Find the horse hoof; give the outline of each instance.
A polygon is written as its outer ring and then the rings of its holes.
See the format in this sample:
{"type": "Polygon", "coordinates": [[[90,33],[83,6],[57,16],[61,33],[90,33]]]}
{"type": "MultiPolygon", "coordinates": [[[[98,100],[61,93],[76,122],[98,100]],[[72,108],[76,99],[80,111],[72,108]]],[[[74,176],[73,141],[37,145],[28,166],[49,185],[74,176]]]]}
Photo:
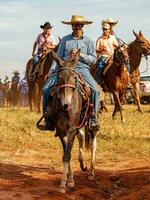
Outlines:
{"type": "Polygon", "coordinates": [[[75,184],[74,182],[70,181],[68,182],[67,183],[67,188],[71,190],[74,190],[75,184]]]}
{"type": "Polygon", "coordinates": [[[87,170],[87,164],[82,162],[80,162],[80,167],[82,171],[86,172],[87,170]]]}
{"type": "Polygon", "coordinates": [[[62,193],[66,193],[66,189],[61,187],[58,189],[58,192],[62,193]]]}

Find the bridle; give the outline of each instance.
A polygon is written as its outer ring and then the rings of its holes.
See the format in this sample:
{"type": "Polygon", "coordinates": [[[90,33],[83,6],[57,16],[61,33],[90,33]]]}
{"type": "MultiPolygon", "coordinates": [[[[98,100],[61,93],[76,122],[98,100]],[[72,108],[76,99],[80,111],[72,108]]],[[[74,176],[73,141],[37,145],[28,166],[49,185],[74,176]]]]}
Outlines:
{"type": "Polygon", "coordinates": [[[63,67],[58,69],[57,69],[56,73],[58,74],[59,72],[63,70],[67,70],[71,71],[75,73],[75,78],[76,84],[65,84],[57,85],[57,89],[56,87],[58,98],[60,98],[60,91],[62,88],[66,88],[66,87],[75,89],[74,92],[75,94],[75,90],[78,88],[77,81],[77,73],[74,69],[67,67],[63,67]]]}
{"type": "MultiPolygon", "coordinates": [[[[59,99],[60,97],[60,89],[68,87],[69,88],[73,88],[74,90],[72,97],[72,100],[75,94],[75,91],[78,90],[80,95],[81,95],[80,92],[80,90],[78,78],[78,73],[75,71],[76,70],[68,67],[63,67],[59,69],[58,68],[57,73],[63,70],[70,70],[74,72],[75,74],[75,84],[62,84],[57,86],[56,91],[57,89],[57,95],[59,99]]],[[[79,125],[74,121],[71,115],[70,109],[67,110],[69,117],[70,120],[72,124],[75,128],[75,129],[79,129],[83,126],[87,116],[90,102],[89,97],[87,100],[87,103],[84,115],[82,121],[79,125]]]]}
{"type": "MultiPolygon", "coordinates": [[[[114,62],[118,65],[125,64],[124,59],[122,59],[119,55],[118,49],[122,48],[124,47],[119,47],[115,50],[114,55],[114,62]],[[116,60],[117,60],[117,61],[116,62],[116,60]]],[[[123,50],[121,50],[122,52],[123,52],[123,50]]],[[[129,57],[129,59],[130,59],[130,58],[129,57]]],[[[129,61],[130,63],[130,60],[129,61]]],[[[122,53],[122,54],[123,54],[123,53],[122,53]]]]}

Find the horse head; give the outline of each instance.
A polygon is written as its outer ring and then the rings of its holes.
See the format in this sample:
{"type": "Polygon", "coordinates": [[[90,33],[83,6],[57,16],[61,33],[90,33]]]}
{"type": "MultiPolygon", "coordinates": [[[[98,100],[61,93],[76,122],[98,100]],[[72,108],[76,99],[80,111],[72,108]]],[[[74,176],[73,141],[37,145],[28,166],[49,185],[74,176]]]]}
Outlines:
{"type": "Polygon", "coordinates": [[[142,54],[146,56],[149,55],[150,55],[150,43],[143,35],[141,31],[139,31],[139,34],[134,32],[134,31],[133,29],[133,33],[135,36],[136,37],[135,42],[136,45],[134,47],[137,52],[142,55],[142,54]]]}
{"type": "Polygon", "coordinates": [[[65,111],[69,110],[69,108],[71,104],[73,98],[76,90],[77,88],[77,80],[78,78],[77,73],[75,70],[77,63],[80,57],[79,52],[81,51],[79,50],[78,50],[73,60],[66,60],[68,61],[63,60],[53,51],[52,50],[52,55],[54,59],[57,63],[58,68],[57,71],[57,77],[58,81],[57,88],[57,96],[60,102],[61,106],[65,111]]]}
{"type": "Polygon", "coordinates": [[[126,47],[123,43],[123,45],[119,46],[115,49],[114,56],[114,61],[118,64],[125,64],[125,65],[129,64],[130,58],[128,54],[128,52],[126,47]]]}

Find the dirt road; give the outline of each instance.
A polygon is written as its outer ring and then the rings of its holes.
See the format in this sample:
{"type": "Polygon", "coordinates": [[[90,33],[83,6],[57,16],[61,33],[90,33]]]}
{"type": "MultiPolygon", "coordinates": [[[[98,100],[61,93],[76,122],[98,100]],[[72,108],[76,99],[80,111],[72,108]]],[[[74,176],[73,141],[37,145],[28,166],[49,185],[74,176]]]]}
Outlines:
{"type": "Polygon", "coordinates": [[[112,167],[113,171],[105,170],[96,170],[96,174],[95,181],[91,182],[92,181],[87,180],[86,173],[79,171],[75,171],[75,181],[76,185],[74,191],[69,191],[65,194],[61,194],[57,192],[58,187],[60,182],[61,172],[54,169],[49,169],[45,167],[32,167],[23,165],[1,164],[0,167],[0,200],[150,200],[150,169],[148,166],[148,162],[139,161],[140,165],[137,167],[130,167],[126,165],[125,169],[118,170],[114,170],[116,166],[112,167]]]}

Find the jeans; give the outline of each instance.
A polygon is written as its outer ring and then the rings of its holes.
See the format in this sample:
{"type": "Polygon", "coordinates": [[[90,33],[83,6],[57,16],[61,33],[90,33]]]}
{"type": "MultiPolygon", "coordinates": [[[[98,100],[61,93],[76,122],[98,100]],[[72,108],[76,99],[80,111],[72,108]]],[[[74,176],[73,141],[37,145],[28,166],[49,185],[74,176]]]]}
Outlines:
{"type": "Polygon", "coordinates": [[[101,80],[100,79],[102,78],[102,74],[101,76],[103,70],[104,70],[106,64],[105,63],[105,62],[107,58],[107,57],[102,56],[98,59],[97,64],[98,62],[96,73],[96,80],[100,85],[101,80]]]}

